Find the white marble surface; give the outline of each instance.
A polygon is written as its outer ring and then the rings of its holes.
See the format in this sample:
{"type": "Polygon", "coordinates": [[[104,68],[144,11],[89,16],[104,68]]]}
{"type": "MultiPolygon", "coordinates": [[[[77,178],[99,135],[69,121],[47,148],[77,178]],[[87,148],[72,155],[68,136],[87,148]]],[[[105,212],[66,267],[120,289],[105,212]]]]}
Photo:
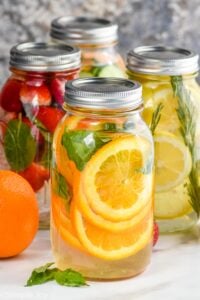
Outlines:
{"type": "Polygon", "coordinates": [[[179,234],[180,235],[161,236],[158,243],[154,249],[151,264],[144,273],[137,277],[131,279],[111,282],[89,282],[90,286],[79,288],[72,288],[59,286],[53,282],[50,282],[39,286],[29,287],[23,287],[33,268],[37,267],[48,262],[52,261],[48,231],[40,231],[30,247],[19,256],[14,259],[0,260],[0,300],[55,300],[53,299],[85,300],[156,300],[160,299],[165,300],[200,300],[200,231],[197,229],[187,235],[179,234]]]}

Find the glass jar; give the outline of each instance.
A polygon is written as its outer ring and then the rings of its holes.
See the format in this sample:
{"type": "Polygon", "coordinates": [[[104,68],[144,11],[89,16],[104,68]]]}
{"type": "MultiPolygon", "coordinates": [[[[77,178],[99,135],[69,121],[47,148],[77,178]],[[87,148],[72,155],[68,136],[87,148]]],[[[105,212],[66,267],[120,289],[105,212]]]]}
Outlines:
{"type": "Polygon", "coordinates": [[[128,53],[127,63],[129,79],[137,80],[143,85],[143,92],[144,106],[143,117],[148,124],[154,137],[155,147],[156,174],[155,179],[156,186],[155,191],[155,216],[159,223],[161,232],[169,232],[185,230],[196,224],[200,211],[200,89],[196,81],[198,69],[198,56],[189,50],[176,48],[169,48],[157,46],[149,46],[145,47],[139,47],[128,53]]]}
{"type": "Polygon", "coordinates": [[[49,165],[51,158],[51,152],[52,136],[59,120],[63,117],[64,113],[62,107],[64,92],[64,82],[76,78],[80,67],[80,51],[72,46],[58,45],[50,45],[43,43],[21,43],[11,49],[10,56],[10,65],[11,75],[2,88],[0,98],[0,125],[1,133],[0,156],[1,160],[0,169],[10,169],[18,173],[28,180],[35,192],[38,200],[40,213],[40,228],[45,228],[49,227],[49,202],[50,198],[49,179],[49,165]]]}
{"type": "Polygon", "coordinates": [[[50,34],[53,42],[58,43],[75,45],[81,49],[82,57],[82,66],[81,68],[80,77],[125,77],[125,70],[124,63],[118,52],[117,46],[118,40],[118,26],[115,24],[105,19],[78,17],[60,17],[53,20],[51,24],[51,32],[50,34]]]}
{"type": "Polygon", "coordinates": [[[63,269],[70,267],[80,272],[89,278],[98,279],[114,279],[128,277],[141,273],[149,262],[151,254],[153,219],[152,209],[153,197],[153,165],[154,157],[152,136],[147,126],[141,118],[140,113],[142,109],[141,88],[139,84],[125,79],[109,78],[88,78],[74,80],[66,85],[65,102],[64,107],[66,111],[66,115],[59,124],[54,135],[53,146],[52,187],[51,191],[52,199],[51,237],[53,251],[58,268],[63,269]]]}

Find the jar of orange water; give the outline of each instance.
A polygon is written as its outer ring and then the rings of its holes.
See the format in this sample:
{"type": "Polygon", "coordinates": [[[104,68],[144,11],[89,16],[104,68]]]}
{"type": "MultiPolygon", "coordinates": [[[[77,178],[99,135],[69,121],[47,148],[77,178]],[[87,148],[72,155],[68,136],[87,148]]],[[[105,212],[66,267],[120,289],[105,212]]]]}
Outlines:
{"type": "Polygon", "coordinates": [[[187,49],[163,47],[157,46],[143,46],[135,49],[129,52],[127,61],[128,73],[130,79],[137,80],[142,83],[143,89],[144,108],[143,117],[148,124],[154,136],[155,146],[155,216],[159,224],[160,230],[164,232],[185,230],[196,224],[197,218],[200,214],[200,88],[196,81],[198,73],[198,55],[187,49]]]}
{"type": "Polygon", "coordinates": [[[153,169],[154,154],[152,137],[150,131],[141,117],[142,106],[141,87],[138,83],[124,79],[110,78],[88,78],[74,80],[66,84],[64,109],[66,110],[66,115],[56,129],[53,142],[52,187],[52,201],[51,236],[53,250],[57,266],[61,269],[69,267],[79,271],[89,278],[98,279],[115,279],[133,276],[142,272],[150,261],[152,242],[153,217],[152,212],[154,174],[153,169]]]}

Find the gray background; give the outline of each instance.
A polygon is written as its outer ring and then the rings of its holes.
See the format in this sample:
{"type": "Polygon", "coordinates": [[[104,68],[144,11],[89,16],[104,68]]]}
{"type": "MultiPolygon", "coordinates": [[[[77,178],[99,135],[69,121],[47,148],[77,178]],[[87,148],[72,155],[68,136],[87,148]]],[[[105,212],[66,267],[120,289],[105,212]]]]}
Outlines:
{"type": "Polygon", "coordinates": [[[124,57],[128,50],[136,46],[144,44],[161,44],[187,47],[194,50],[199,53],[200,49],[200,0],[0,0],[0,35],[1,39],[0,46],[0,60],[1,68],[0,85],[8,74],[8,66],[9,50],[11,46],[19,42],[30,40],[46,40],[48,36],[49,25],[51,20],[56,17],[70,14],[77,15],[105,17],[117,21],[120,27],[119,38],[120,36],[120,50],[124,57]]]}

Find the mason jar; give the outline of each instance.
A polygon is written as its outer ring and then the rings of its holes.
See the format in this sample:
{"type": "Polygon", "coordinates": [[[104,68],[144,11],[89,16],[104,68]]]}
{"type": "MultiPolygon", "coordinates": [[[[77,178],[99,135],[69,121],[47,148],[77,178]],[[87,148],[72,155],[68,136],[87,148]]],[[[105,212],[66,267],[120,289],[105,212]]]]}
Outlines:
{"type": "Polygon", "coordinates": [[[0,128],[1,132],[0,157],[0,169],[9,169],[18,173],[26,179],[31,185],[37,196],[40,213],[40,228],[45,228],[49,226],[49,202],[50,198],[49,191],[49,167],[51,159],[51,146],[53,133],[57,124],[64,114],[62,108],[64,92],[64,83],[69,80],[77,78],[80,66],[80,51],[75,47],[64,45],[51,45],[43,43],[34,43],[30,42],[16,45],[11,49],[10,56],[10,68],[11,74],[2,88],[0,98],[0,128]]]}
{"type": "Polygon", "coordinates": [[[150,128],[154,137],[155,149],[156,176],[155,177],[155,217],[159,224],[161,232],[169,232],[185,230],[191,227],[196,223],[200,213],[200,89],[196,79],[199,67],[198,62],[198,55],[188,49],[153,46],[143,46],[128,52],[127,61],[128,75],[130,79],[137,80],[142,84],[143,88],[144,109],[143,116],[150,128]]]}
{"type": "Polygon", "coordinates": [[[53,158],[51,178],[51,211],[52,215],[51,222],[51,234],[52,246],[56,264],[60,269],[73,268],[89,278],[98,279],[116,279],[130,277],[140,273],[145,269],[150,260],[152,244],[153,215],[152,208],[153,201],[154,163],[154,153],[152,135],[140,115],[142,110],[141,86],[137,83],[125,79],[111,78],[87,78],[70,81],[66,86],[64,107],[66,114],[56,129],[53,141],[53,158]]]}
{"type": "Polygon", "coordinates": [[[118,25],[105,19],[84,17],[74,17],[60,17],[53,20],[51,24],[51,30],[50,34],[53,42],[61,44],[71,44],[80,48],[82,55],[82,65],[80,75],[80,77],[125,77],[125,70],[124,63],[118,52],[117,46],[118,42],[118,25]]]}

